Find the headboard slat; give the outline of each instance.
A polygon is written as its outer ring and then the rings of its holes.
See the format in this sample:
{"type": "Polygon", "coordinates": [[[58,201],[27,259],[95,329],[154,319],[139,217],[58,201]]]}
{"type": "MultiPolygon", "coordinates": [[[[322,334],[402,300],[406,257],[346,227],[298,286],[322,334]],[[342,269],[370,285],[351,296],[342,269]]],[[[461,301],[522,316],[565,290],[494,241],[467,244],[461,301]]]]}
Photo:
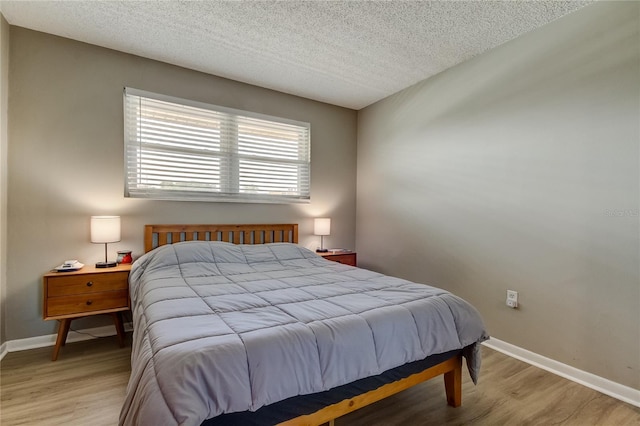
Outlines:
{"type": "Polygon", "coordinates": [[[184,232],[184,241],[191,241],[195,238],[200,241],[219,241],[232,242],[236,244],[261,244],[275,242],[281,242],[298,243],[298,224],[232,224],[214,225],[196,224],[192,225],[186,224],[179,224],[171,225],[161,224],[159,225],[145,225],[144,240],[145,252],[149,252],[158,246],[180,242],[184,232]]]}

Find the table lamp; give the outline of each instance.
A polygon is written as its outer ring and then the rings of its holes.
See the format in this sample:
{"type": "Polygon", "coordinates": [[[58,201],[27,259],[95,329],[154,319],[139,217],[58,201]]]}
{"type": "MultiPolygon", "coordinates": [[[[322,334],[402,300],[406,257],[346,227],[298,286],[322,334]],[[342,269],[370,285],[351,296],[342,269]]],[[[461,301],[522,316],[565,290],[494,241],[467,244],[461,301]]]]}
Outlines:
{"type": "Polygon", "coordinates": [[[114,267],[117,265],[116,261],[107,261],[107,244],[121,241],[121,227],[120,216],[91,216],[91,242],[96,243],[105,244],[105,262],[98,262],[95,264],[96,268],[105,268],[114,267]]]}
{"type": "Polygon", "coordinates": [[[318,252],[328,252],[328,250],[323,247],[323,236],[330,235],[330,231],[331,219],[329,218],[315,218],[314,223],[314,235],[318,235],[321,236],[321,248],[316,250],[318,252]]]}

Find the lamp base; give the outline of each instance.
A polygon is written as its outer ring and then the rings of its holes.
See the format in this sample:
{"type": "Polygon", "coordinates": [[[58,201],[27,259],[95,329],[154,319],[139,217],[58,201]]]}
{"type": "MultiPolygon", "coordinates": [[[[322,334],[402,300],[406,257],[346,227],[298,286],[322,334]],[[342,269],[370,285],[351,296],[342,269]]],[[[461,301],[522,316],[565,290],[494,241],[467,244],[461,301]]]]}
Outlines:
{"type": "Polygon", "coordinates": [[[326,253],[330,250],[326,249],[317,249],[316,252],[321,253],[326,253]]]}
{"type": "Polygon", "coordinates": [[[97,262],[95,265],[96,268],[108,268],[115,267],[117,266],[117,262],[113,261],[107,261],[105,262],[97,262]]]}

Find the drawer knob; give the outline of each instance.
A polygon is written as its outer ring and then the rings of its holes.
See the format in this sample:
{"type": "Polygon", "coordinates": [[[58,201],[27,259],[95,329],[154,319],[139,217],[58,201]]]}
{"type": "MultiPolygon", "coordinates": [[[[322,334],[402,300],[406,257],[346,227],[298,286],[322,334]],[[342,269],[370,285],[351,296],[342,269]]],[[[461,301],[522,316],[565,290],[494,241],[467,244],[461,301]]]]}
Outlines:
{"type": "Polygon", "coordinates": [[[93,282],[91,281],[90,281],[85,284],[89,287],[93,286],[93,282]]]}
{"type": "Polygon", "coordinates": [[[92,305],[93,301],[92,303],[92,300],[87,300],[86,305],[92,305]]]}

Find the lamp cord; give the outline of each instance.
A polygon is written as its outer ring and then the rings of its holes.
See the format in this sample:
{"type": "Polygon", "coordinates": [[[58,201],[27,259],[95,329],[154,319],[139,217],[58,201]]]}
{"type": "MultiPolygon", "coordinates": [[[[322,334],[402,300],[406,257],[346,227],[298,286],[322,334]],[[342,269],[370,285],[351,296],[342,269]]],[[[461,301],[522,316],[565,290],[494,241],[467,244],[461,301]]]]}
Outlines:
{"type": "MultiPolygon", "coordinates": [[[[93,338],[99,339],[100,338],[112,337],[111,335],[103,336],[98,336],[88,332],[84,331],[80,331],[71,327],[70,326],[70,331],[80,334],[87,335],[93,338]]],[[[122,312],[123,320],[123,326],[129,324],[133,329],[133,324],[132,315],[130,315],[130,312],[122,312]]]]}

